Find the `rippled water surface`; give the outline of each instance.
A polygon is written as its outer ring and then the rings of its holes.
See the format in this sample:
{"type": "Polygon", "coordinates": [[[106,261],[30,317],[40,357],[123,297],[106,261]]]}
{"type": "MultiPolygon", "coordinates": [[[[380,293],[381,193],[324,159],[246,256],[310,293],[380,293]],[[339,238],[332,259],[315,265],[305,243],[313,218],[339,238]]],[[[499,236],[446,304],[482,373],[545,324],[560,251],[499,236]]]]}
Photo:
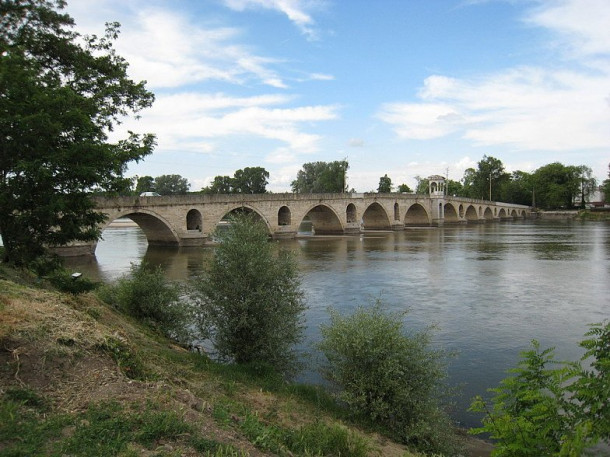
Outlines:
{"type": "MultiPolygon", "coordinates": [[[[461,393],[456,402],[455,416],[466,426],[475,425],[476,418],[464,412],[472,396],[483,393],[505,376],[505,370],[515,365],[519,351],[526,349],[533,338],[538,339],[543,347],[556,346],[558,358],[577,359],[583,353],[577,344],[587,329],[587,324],[610,318],[610,224],[590,222],[505,222],[438,228],[410,229],[403,232],[369,233],[362,236],[317,238],[281,241],[281,245],[297,252],[303,278],[302,282],[309,306],[307,314],[307,344],[315,342],[319,335],[319,325],[327,320],[327,308],[331,306],[345,312],[380,297],[393,310],[409,310],[405,321],[413,330],[436,324],[434,343],[459,353],[450,365],[450,382],[461,385],[461,393]]],[[[108,228],[97,248],[96,259],[72,261],[72,266],[104,280],[111,280],[126,272],[132,262],[146,261],[163,266],[171,279],[184,279],[194,276],[213,252],[213,248],[165,249],[148,247],[145,236],[138,227],[108,228]]],[[[313,356],[310,369],[303,376],[307,381],[318,382],[313,356]]]]}

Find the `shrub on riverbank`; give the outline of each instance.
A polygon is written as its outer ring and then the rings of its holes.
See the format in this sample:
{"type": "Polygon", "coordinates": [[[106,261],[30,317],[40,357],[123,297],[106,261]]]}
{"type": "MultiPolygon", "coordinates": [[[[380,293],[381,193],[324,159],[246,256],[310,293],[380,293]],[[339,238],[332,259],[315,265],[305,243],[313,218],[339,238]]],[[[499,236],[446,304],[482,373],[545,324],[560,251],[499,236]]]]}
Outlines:
{"type": "Polygon", "coordinates": [[[527,457],[580,456],[585,450],[601,441],[610,445],[610,321],[603,324],[592,325],[586,336],[590,337],[579,344],[587,350],[581,361],[591,367],[584,369],[577,363],[555,361],[553,348],[541,350],[537,341],[532,341],[532,349],[521,353],[522,358],[517,367],[509,371],[513,375],[501,381],[500,386],[489,390],[494,394],[489,403],[479,396],[473,401],[470,411],[484,413],[483,426],[470,432],[475,433],[487,433],[498,442],[493,456],[523,456],[527,457]]]}
{"type": "Polygon", "coordinates": [[[161,267],[151,268],[144,263],[139,265],[132,264],[130,274],[122,277],[114,283],[102,287],[99,293],[101,298],[121,311],[137,319],[141,319],[149,325],[160,330],[164,335],[182,343],[191,343],[193,336],[190,328],[195,319],[192,306],[185,300],[181,299],[182,290],[180,286],[167,280],[161,267]]]}
{"type": "Polygon", "coordinates": [[[295,345],[301,340],[304,326],[303,313],[306,308],[303,297],[296,263],[292,252],[277,250],[277,244],[269,242],[267,228],[252,215],[236,215],[229,226],[215,234],[219,242],[207,271],[194,284],[202,333],[208,334],[220,359],[253,366],[270,367],[279,372],[291,375],[298,367],[295,345]]]}
{"type": "Polygon", "coordinates": [[[323,371],[324,376],[339,388],[338,398],[345,403],[354,416],[382,427],[400,441],[427,452],[440,452],[454,455],[456,442],[452,424],[441,404],[447,393],[445,362],[448,354],[430,347],[430,331],[407,334],[403,322],[403,313],[388,313],[378,301],[372,306],[359,308],[348,317],[331,310],[330,323],[321,327],[322,341],[318,344],[328,362],[323,371]]]}

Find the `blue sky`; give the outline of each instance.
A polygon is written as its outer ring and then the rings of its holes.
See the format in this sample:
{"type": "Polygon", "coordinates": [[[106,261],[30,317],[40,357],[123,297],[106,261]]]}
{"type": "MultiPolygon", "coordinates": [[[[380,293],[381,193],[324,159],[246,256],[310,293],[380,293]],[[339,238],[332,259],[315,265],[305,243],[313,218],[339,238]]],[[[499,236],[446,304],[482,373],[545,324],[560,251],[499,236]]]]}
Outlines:
{"type": "Polygon", "coordinates": [[[610,156],[610,0],[95,0],[68,0],[68,12],[74,17],[80,32],[101,34],[106,21],[120,21],[123,29],[115,48],[130,62],[131,77],[145,80],[156,95],[155,106],[141,113],[140,120],[127,119],[121,128],[157,134],[158,146],[151,156],[129,168],[128,176],[179,174],[189,179],[191,190],[198,190],[218,175],[232,175],[239,168],[261,166],[270,171],[269,191],[290,191],[290,184],[304,162],[349,160],[348,185],[360,192],[376,190],[380,177],[387,173],[394,183],[415,186],[415,176],[445,175],[458,180],[485,155],[501,159],[508,171],[530,171],[557,160],[567,165],[589,165],[600,181],[606,178],[610,156]]]}

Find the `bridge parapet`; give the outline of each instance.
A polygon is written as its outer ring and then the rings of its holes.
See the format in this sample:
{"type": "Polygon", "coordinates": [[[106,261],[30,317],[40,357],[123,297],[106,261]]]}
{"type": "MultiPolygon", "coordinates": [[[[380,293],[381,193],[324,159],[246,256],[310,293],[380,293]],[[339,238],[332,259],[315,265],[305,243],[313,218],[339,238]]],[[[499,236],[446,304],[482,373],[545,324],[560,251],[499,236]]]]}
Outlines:
{"type": "Polygon", "coordinates": [[[303,222],[311,223],[316,234],[350,234],[359,233],[363,230],[401,230],[409,226],[439,226],[444,224],[484,222],[529,217],[531,209],[527,206],[458,197],[446,196],[438,192],[433,196],[408,193],[352,193],[308,194],[280,193],[254,194],[192,194],[169,196],[139,197],[94,197],[97,210],[107,214],[109,220],[100,228],[105,229],[109,223],[118,218],[129,217],[142,228],[150,244],[185,246],[201,246],[208,240],[220,222],[229,214],[237,210],[246,210],[256,213],[268,228],[270,234],[277,238],[291,238],[297,236],[303,222]]]}

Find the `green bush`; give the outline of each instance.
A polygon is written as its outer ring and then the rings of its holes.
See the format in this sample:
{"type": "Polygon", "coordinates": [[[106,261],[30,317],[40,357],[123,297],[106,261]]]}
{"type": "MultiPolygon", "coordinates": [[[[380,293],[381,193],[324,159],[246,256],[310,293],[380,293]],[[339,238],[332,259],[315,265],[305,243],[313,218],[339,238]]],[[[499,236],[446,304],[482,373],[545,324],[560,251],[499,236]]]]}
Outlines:
{"type": "Polygon", "coordinates": [[[327,365],[322,369],[324,377],[339,387],[338,398],[345,403],[353,415],[384,428],[392,437],[426,452],[454,452],[455,441],[452,424],[442,407],[442,401],[447,398],[449,392],[445,384],[447,353],[430,347],[430,331],[408,334],[404,331],[403,314],[387,312],[378,300],[373,306],[357,308],[353,315],[343,316],[332,309],[330,313],[330,323],[321,327],[322,339],[318,346],[327,358],[327,365]]]}
{"type": "Polygon", "coordinates": [[[144,264],[138,265],[132,264],[130,274],[122,277],[115,283],[100,290],[100,298],[125,313],[135,318],[143,320],[149,325],[160,330],[163,334],[182,343],[188,343],[192,341],[192,334],[191,327],[195,319],[192,307],[187,301],[181,299],[182,290],[180,286],[167,280],[161,268],[151,268],[144,264]]]}
{"type": "Polygon", "coordinates": [[[194,285],[202,332],[207,333],[212,341],[220,359],[243,364],[257,365],[263,368],[268,366],[281,373],[293,374],[298,366],[295,345],[302,339],[304,303],[294,255],[285,251],[276,251],[277,244],[269,242],[267,228],[252,216],[242,214],[235,217],[228,228],[216,233],[219,244],[215,250],[215,254],[206,272],[194,285]]]}
{"type": "Polygon", "coordinates": [[[98,283],[82,276],[77,278],[73,277],[70,273],[62,268],[57,270],[49,275],[48,278],[49,282],[58,290],[76,295],[82,293],[92,291],[98,287],[98,283]]]}
{"type": "Polygon", "coordinates": [[[27,268],[35,273],[40,277],[50,275],[58,271],[63,269],[63,261],[59,256],[55,254],[46,253],[43,255],[41,255],[29,261],[27,265],[27,268]]]}
{"type": "Polygon", "coordinates": [[[522,352],[517,368],[509,370],[512,375],[501,381],[500,386],[489,390],[493,393],[490,403],[479,396],[474,399],[470,411],[485,413],[481,428],[472,429],[470,433],[488,433],[496,442],[493,456],[521,456],[525,457],[566,456],[579,456],[587,449],[601,441],[610,444],[610,323],[592,325],[586,336],[592,336],[579,344],[587,350],[582,359],[590,368],[584,370],[579,363],[555,361],[553,348],[541,350],[537,341],[532,342],[532,349],[522,352]]]}

